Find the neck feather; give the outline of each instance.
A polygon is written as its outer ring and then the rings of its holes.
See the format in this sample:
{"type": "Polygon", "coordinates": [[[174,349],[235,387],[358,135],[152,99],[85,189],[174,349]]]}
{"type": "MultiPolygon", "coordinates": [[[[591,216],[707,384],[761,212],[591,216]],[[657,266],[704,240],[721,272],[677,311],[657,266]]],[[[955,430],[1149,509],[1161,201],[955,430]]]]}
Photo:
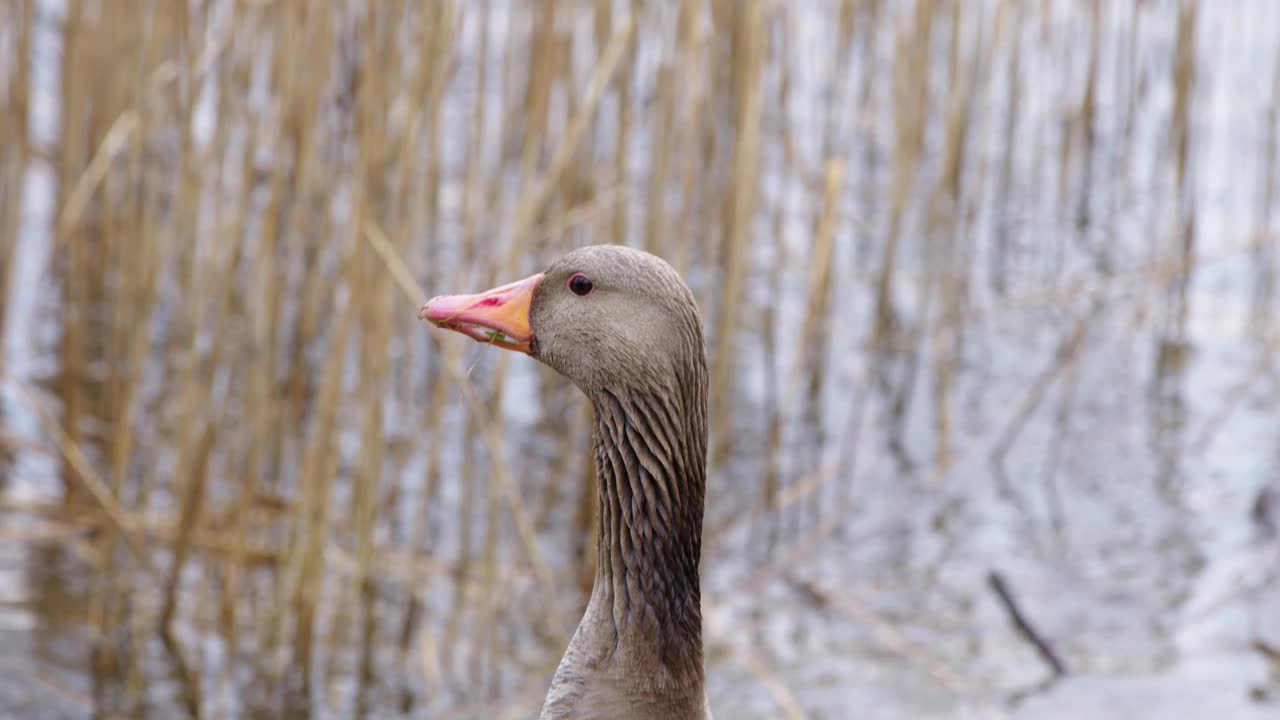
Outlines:
{"type": "Polygon", "coordinates": [[[675,678],[703,680],[699,569],[705,481],[706,417],[705,372],[658,390],[601,390],[592,394],[595,416],[593,443],[598,482],[600,514],[597,571],[592,601],[603,616],[611,619],[618,652],[657,661],[675,678]]]}

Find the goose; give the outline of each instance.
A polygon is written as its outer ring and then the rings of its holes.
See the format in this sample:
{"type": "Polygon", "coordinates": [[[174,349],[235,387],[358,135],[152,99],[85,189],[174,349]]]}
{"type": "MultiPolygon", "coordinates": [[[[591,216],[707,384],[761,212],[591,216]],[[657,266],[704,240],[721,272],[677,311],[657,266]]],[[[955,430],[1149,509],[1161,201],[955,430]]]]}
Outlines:
{"type": "Polygon", "coordinates": [[[592,443],[598,490],[597,566],[589,603],[552,679],[540,717],[546,720],[711,720],[705,689],[699,574],[706,466],[708,383],[701,316],[688,286],[670,264],[652,254],[616,244],[581,247],[556,260],[542,273],[477,294],[434,297],[421,308],[419,318],[487,344],[533,356],[573,382],[590,399],[594,412],[592,443]]]}

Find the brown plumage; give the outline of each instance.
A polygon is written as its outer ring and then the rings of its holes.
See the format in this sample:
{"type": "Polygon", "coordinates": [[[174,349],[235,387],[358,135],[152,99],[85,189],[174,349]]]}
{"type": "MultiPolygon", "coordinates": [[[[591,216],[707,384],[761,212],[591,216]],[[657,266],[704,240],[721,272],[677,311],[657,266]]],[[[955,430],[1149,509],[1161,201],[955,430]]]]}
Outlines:
{"type": "Polygon", "coordinates": [[[593,448],[598,481],[600,515],[596,577],[588,607],[552,681],[541,716],[543,720],[705,720],[710,717],[705,694],[699,579],[707,430],[707,375],[700,314],[689,289],[670,265],[653,255],[621,246],[591,246],[574,251],[557,260],[545,273],[480,294],[434,298],[419,313],[424,319],[483,341],[530,354],[572,380],[589,397],[594,409],[593,448]]]}

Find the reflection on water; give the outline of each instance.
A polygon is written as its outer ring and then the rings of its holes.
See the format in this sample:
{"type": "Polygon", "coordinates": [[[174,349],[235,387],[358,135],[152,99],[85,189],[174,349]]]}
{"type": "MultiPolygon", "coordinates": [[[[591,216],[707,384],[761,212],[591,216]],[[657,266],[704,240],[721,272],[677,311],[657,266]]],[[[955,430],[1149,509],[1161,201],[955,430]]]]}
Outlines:
{"type": "Polygon", "coordinates": [[[1274,528],[1280,489],[1280,363],[1275,361],[1280,191],[1280,7],[1266,0],[1231,3],[816,2],[543,3],[247,3],[213,1],[110,14],[91,2],[8,3],[0,8],[0,136],[29,139],[0,146],[0,268],[5,279],[0,596],[0,717],[531,717],[590,588],[593,494],[585,403],[575,389],[532,362],[429,333],[415,322],[414,280],[430,295],[521,277],[582,242],[628,242],[664,254],[686,274],[707,319],[715,402],[704,568],[710,695],[718,717],[1272,717],[1280,706],[1280,549],[1274,528]],[[1066,668],[1057,677],[1029,636],[1037,636],[1066,668]]]}

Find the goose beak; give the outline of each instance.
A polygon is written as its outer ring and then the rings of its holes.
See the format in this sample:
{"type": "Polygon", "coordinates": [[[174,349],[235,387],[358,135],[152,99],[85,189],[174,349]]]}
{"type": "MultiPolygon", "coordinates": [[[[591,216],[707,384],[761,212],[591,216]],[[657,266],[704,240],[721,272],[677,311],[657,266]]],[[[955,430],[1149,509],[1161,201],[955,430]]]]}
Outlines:
{"type": "Polygon", "coordinates": [[[428,301],[419,311],[419,318],[430,322],[438,327],[458,332],[478,341],[530,354],[534,335],[529,323],[529,312],[534,292],[544,277],[540,274],[477,294],[465,295],[437,296],[428,301]]]}

